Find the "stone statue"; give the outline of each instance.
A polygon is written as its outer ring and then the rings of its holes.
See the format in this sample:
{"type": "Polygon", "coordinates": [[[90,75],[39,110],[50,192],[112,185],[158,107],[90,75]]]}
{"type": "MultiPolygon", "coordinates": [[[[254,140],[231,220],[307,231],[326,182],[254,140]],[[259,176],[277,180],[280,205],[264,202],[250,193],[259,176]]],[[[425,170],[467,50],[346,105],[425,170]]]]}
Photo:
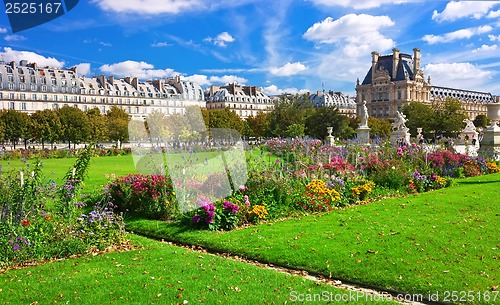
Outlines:
{"type": "Polygon", "coordinates": [[[360,127],[367,127],[368,125],[368,119],[369,115],[368,114],[368,110],[366,106],[366,101],[363,101],[363,103],[361,109],[361,122],[359,126],[360,127]]]}
{"type": "Polygon", "coordinates": [[[473,122],[469,119],[465,119],[462,121],[466,123],[466,126],[464,130],[462,131],[465,132],[475,132],[476,130],[476,128],[473,122]]]}
{"type": "Polygon", "coordinates": [[[406,116],[401,112],[397,111],[397,116],[395,121],[391,124],[392,126],[393,131],[400,130],[404,130],[406,129],[406,125],[405,124],[407,120],[406,121],[406,116]]]}

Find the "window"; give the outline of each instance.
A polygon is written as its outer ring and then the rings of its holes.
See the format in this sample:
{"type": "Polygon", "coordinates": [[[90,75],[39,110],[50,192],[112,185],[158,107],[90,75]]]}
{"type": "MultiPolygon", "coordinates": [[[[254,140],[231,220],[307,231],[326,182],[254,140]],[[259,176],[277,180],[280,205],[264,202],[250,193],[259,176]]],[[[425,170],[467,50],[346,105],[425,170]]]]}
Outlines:
{"type": "Polygon", "coordinates": [[[68,100],[68,96],[66,95],[63,96],[63,101],[67,102],[68,100]]]}
{"type": "Polygon", "coordinates": [[[9,90],[14,90],[14,84],[13,83],[9,83],[9,90]]]}
{"type": "Polygon", "coordinates": [[[21,95],[20,93],[20,99],[22,100],[26,100],[26,96],[23,92],[21,95]]]}
{"type": "Polygon", "coordinates": [[[25,102],[21,103],[21,110],[27,110],[27,106],[25,102]]]}
{"type": "Polygon", "coordinates": [[[37,85],[35,84],[31,84],[30,88],[32,92],[33,91],[36,91],[37,89],[37,85]]]}
{"type": "Polygon", "coordinates": [[[48,101],[48,96],[45,94],[43,94],[42,97],[42,99],[46,101],[47,99],[48,101]]]}
{"type": "Polygon", "coordinates": [[[13,102],[9,102],[9,109],[10,109],[14,110],[15,108],[15,103],[13,102]]]}
{"type": "Polygon", "coordinates": [[[58,110],[59,108],[58,104],[52,104],[52,109],[54,110],[58,110]]]}
{"type": "Polygon", "coordinates": [[[58,100],[58,96],[57,95],[53,95],[53,99],[51,100],[56,101],[58,100]]]}
{"type": "Polygon", "coordinates": [[[10,99],[15,99],[15,94],[14,93],[10,93],[9,96],[10,99]]]}
{"type": "Polygon", "coordinates": [[[14,79],[13,75],[8,75],[8,80],[9,82],[13,82],[14,80],[14,79]]]}
{"type": "Polygon", "coordinates": [[[46,92],[47,90],[47,86],[46,85],[42,85],[41,90],[41,91],[46,92]]]}
{"type": "Polygon", "coordinates": [[[57,81],[54,77],[52,80],[51,78],[51,83],[52,85],[56,85],[57,83],[57,81]]]}
{"type": "Polygon", "coordinates": [[[32,98],[31,99],[36,101],[37,99],[37,94],[32,94],[32,98]]]}

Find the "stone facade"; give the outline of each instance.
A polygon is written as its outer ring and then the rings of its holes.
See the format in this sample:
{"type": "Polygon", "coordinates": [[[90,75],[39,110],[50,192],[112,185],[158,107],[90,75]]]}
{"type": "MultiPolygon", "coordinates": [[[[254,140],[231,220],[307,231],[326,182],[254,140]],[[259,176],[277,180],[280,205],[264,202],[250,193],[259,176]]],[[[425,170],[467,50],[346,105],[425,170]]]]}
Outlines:
{"type": "Polygon", "coordinates": [[[112,76],[107,77],[103,75],[90,78],[77,76],[76,68],[64,69],[58,69],[46,67],[42,68],[38,67],[36,63],[28,63],[22,60],[18,65],[14,62],[0,64],[0,109],[14,109],[31,114],[38,110],[51,109],[55,110],[65,106],[75,107],[85,111],[92,108],[99,108],[102,114],[116,106],[126,111],[135,120],[142,120],[154,111],[160,111],[165,114],[184,113],[185,107],[193,105],[205,107],[204,94],[200,86],[192,82],[181,80],[179,76],[169,79],[142,81],[135,77],[128,77],[119,79],[112,76]]]}
{"type": "Polygon", "coordinates": [[[274,103],[272,99],[264,93],[263,94],[262,89],[254,86],[245,86],[234,83],[223,86],[211,86],[206,94],[206,106],[208,110],[221,109],[228,107],[242,118],[244,119],[250,116],[256,116],[260,111],[265,112],[271,112],[274,108],[274,103]]]}
{"type": "Polygon", "coordinates": [[[369,113],[370,116],[381,118],[394,118],[403,105],[411,101],[415,101],[430,104],[437,102],[443,101],[447,98],[457,98],[461,103],[463,108],[472,120],[479,114],[486,114],[486,103],[494,102],[495,98],[491,93],[466,90],[436,86],[432,86],[430,77],[425,78],[423,71],[420,67],[420,49],[416,48],[413,49],[413,55],[399,53],[401,52],[395,47],[392,54],[382,56],[376,52],[372,52],[372,65],[362,82],[357,79],[356,90],[356,102],[358,106],[358,115],[360,106],[363,100],[366,100],[369,113]]]}

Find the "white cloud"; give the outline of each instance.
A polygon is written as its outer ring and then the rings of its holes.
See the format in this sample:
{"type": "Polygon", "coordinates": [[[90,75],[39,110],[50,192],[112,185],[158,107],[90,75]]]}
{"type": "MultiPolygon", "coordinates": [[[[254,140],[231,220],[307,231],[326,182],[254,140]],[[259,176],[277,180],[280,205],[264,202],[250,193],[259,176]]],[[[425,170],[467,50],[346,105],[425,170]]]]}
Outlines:
{"type": "Polygon", "coordinates": [[[222,83],[220,84],[236,83],[243,84],[247,82],[248,80],[244,78],[233,75],[225,75],[221,77],[217,76],[212,76],[210,77],[210,81],[213,83],[222,83]]]}
{"type": "Polygon", "coordinates": [[[312,0],[313,3],[317,5],[334,6],[351,7],[355,9],[363,9],[379,7],[383,5],[390,4],[398,4],[408,2],[404,0],[312,0]]]}
{"type": "Polygon", "coordinates": [[[421,38],[425,41],[429,44],[443,43],[450,42],[461,39],[468,39],[473,36],[483,34],[491,31],[494,29],[490,26],[487,25],[485,26],[463,29],[452,32],[447,33],[443,35],[426,35],[421,38]]]}
{"type": "Polygon", "coordinates": [[[489,12],[489,15],[488,13],[487,18],[499,18],[500,16],[500,10],[496,10],[498,11],[493,11],[489,12]]]}
{"type": "Polygon", "coordinates": [[[76,71],[79,76],[87,76],[90,74],[90,70],[91,64],[89,63],[81,63],[77,65],[76,66],[76,71]]]}
{"type": "Polygon", "coordinates": [[[289,88],[280,89],[275,85],[271,85],[263,88],[263,92],[268,95],[272,95],[291,94],[295,94],[299,93],[300,94],[304,94],[310,92],[310,90],[306,89],[298,89],[293,87],[289,88]]]}
{"type": "Polygon", "coordinates": [[[91,0],[91,4],[95,4],[102,10],[114,13],[135,14],[157,15],[164,14],[178,14],[186,11],[195,10],[199,10],[204,7],[204,1],[200,0],[125,0],[91,0]]]}
{"type": "Polygon", "coordinates": [[[326,44],[334,44],[344,45],[344,55],[352,57],[364,56],[374,50],[384,51],[392,48],[395,44],[393,40],[380,33],[381,29],[393,26],[395,23],[387,16],[375,16],[363,14],[358,15],[354,14],[348,14],[336,20],[330,17],[321,22],[316,23],[307,30],[303,37],[308,40],[326,44]]]}
{"type": "Polygon", "coordinates": [[[493,35],[488,35],[488,36],[491,42],[492,41],[500,41],[500,35],[495,35],[497,36],[493,35]]]}
{"type": "Polygon", "coordinates": [[[152,47],[167,47],[172,45],[172,44],[165,42],[159,42],[151,44],[152,47]]]}
{"type": "Polygon", "coordinates": [[[297,62],[291,63],[289,62],[284,65],[280,67],[273,67],[268,70],[273,74],[277,76],[288,76],[295,75],[303,71],[307,70],[307,67],[303,64],[299,62],[297,62]]]}
{"type": "Polygon", "coordinates": [[[208,78],[206,75],[193,74],[195,75],[187,76],[181,76],[181,79],[189,81],[196,83],[201,86],[208,86],[212,85],[212,83],[208,78]]]}
{"type": "Polygon", "coordinates": [[[204,41],[210,43],[212,43],[217,46],[222,47],[226,47],[228,43],[231,43],[235,41],[235,38],[231,36],[228,32],[223,32],[219,34],[214,38],[210,37],[205,38],[204,41]]]}
{"type": "Polygon", "coordinates": [[[9,62],[14,61],[18,63],[22,60],[26,60],[30,63],[37,63],[37,65],[43,67],[48,66],[54,68],[61,68],[65,65],[63,61],[59,61],[54,58],[48,58],[30,51],[19,51],[13,50],[9,47],[5,47],[3,52],[0,52],[0,56],[5,62],[9,62]]]}
{"type": "Polygon", "coordinates": [[[498,2],[490,1],[450,1],[446,6],[444,10],[440,13],[435,10],[432,16],[432,20],[435,20],[439,22],[446,21],[453,21],[458,19],[470,17],[478,19],[486,15],[490,9],[494,6],[498,4],[498,2]]]}
{"type": "Polygon", "coordinates": [[[483,45],[479,48],[476,49],[471,52],[474,53],[489,52],[496,51],[498,47],[497,45],[490,45],[492,46],[487,45],[483,45]]]}
{"type": "Polygon", "coordinates": [[[4,34],[8,32],[7,28],[0,27],[0,34],[4,34]]]}
{"type": "Polygon", "coordinates": [[[483,86],[492,76],[492,72],[484,70],[477,66],[467,62],[463,62],[459,63],[450,63],[428,64],[424,67],[425,74],[431,77],[433,85],[474,90],[479,90],[476,88],[483,86]]]}
{"type": "Polygon", "coordinates": [[[208,77],[207,75],[193,74],[195,75],[187,76],[181,76],[182,79],[194,82],[200,85],[201,86],[209,86],[215,84],[222,84],[224,85],[230,83],[236,83],[243,84],[247,82],[248,82],[248,80],[244,78],[233,75],[216,76],[212,76],[208,77]]]}
{"type": "Polygon", "coordinates": [[[154,69],[153,65],[142,61],[140,62],[129,60],[126,61],[109,65],[104,65],[99,68],[103,72],[112,74],[120,77],[124,77],[128,76],[137,77],[141,79],[148,79],[170,77],[180,74],[171,69],[154,69]]]}
{"type": "Polygon", "coordinates": [[[7,35],[3,38],[7,41],[23,41],[27,40],[27,38],[23,36],[19,35],[7,35]]]}

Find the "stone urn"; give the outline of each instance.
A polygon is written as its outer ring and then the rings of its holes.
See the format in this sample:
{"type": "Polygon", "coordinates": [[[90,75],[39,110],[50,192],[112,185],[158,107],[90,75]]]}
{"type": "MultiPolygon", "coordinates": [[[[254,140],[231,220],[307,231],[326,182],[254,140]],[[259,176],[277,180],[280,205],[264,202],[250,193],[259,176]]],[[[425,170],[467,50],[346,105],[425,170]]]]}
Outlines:
{"type": "Polygon", "coordinates": [[[500,103],[489,103],[491,104],[487,104],[487,118],[491,120],[491,126],[493,126],[497,124],[500,120],[500,103]]]}

